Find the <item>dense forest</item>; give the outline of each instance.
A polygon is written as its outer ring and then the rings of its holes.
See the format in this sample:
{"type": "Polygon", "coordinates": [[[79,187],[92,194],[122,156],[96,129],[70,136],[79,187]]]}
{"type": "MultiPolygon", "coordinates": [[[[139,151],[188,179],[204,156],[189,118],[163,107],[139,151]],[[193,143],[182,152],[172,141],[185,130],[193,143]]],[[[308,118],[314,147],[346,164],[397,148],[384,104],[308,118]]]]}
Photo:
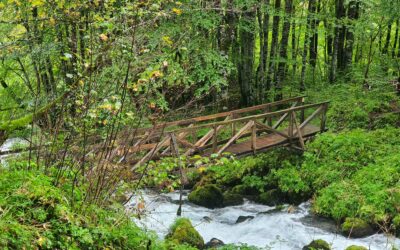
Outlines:
{"type": "Polygon", "coordinates": [[[0,249],[7,249],[306,249],[391,249],[400,248],[400,0],[395,0],[121,0],[0,0],[0,249]],[[288,143],[257,152],[257,137],[287,138],[288,143]],[[251,142],[251,153],[244,157],[224,151],[232,145],[244,145],[246,136],[251,142]],[[308,124],[320,129],[305,138],[308,124]],[[254,113],[238,116],[243,108],[250,108],[254,113]],[[157,227],[147,221],[152,218],[165,224],[157,227]],[[307,110],[316,105],[324,105],[314,113],[307,110]],[[321,115],[321,125],[312,120],[321,115]],[[290,106],[289,100],[302,100],[290,106]],[[282,119],[272,119],[282,113],[282,119]],[[222,131],[225,125],[231,132],[222,131]]]}

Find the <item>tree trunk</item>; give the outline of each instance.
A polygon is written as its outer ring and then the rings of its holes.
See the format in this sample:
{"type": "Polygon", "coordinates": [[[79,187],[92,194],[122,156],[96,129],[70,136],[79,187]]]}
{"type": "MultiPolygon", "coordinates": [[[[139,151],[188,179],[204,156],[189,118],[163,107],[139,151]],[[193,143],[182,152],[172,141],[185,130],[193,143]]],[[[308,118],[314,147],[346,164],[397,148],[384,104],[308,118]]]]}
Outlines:
{"type": "Polygon", "coordinates": [[[254,55],[254,46],[255,44],[254,29],[255,13],[251,11],[245,11],[248,9],[243,9],[245,10],[241,20],[242,23],[240,31],[240,48],[239,75],[239,82],[241,90],[242,104],[248,106],[254,104],[253,87],[254,79],[253,75],[254,55]]]}
{"type": "Polygon", "coordinates": [[[273,78],[275,74],[276,61],[276,57],[278,49],[279,26],[280,21],[280,17],[279,13],[281,6],[281,0],[275,0],[274,9],[274,13],[272,31],[272,37],[270,53],[270,57],[269,68],[267,74],[267,87],[270,87],[273,80],[273,78]]]}
{"type": "Polygon", "coordinates": [[[343,63],[342,65],[343,59],[343,50],[345,35],[345,29],[341,23],[342,18],[343,18],[345,13],[344,4],[344,0],[337,0],[336,3],[336,18],[334,32],[333,51],[331,61],[331,66],[330,71],[329,80],[332,84],[336,79],[337,68],[338,69],[342,69],[343,67],[343,63]]]}
{"type": "MultiPolygon", "coordinates": [[[[347,29],[346,38],[345,55],[345,63],[344,67],[347,68],[352,65],[353,52],[354,38],[354,34],[352,28],[353,27],[351,27],[347,29]]],[[[348,14],[348,19],[351,21],[350,26],[353,26],[355,20],[357,20],[359,16],[359,2],[357,1],[352,1],[349,3],[348,14]]]]}
{"type": "Polygon", "coordinates": [[[382,51],[382,54],[387,54],[388,52],[389,47],[391,38],[391,32],[392,26],[391,22],[388,26],[386,38],[385,44],[382,51]]]}
{"type": "Polygon", "coordinates": [[[292,14],[292,10],[293,2],[292,0],[285,0],[285,16],[283,25],[282,30],[282,35],[280,47],[280,54],[279,56],[280,58],[278,66],[277,76],[277,80],[275,84],[275,88],[276,90],[275,95],[275,99],[276,101],[281,100],[283,95],[282,92],[282,83],[285,78],[286,67],[288,58],[287,54],[287,50],[289,38],[291,21],[290,19],[292,14]]]}
{"type": "Polygon", "coordinates": [[[318,14],[320,6],[320,1],[318,0],[319,1],[315,4],[317,5],[312,6],[311,12],[313,16],[311,21],[310,24],[310,32],[312,35],[310,41],[309,55],[310,59],[309,60],[310,64],[313,68],[313,72],[315,70],[317,57],[318,53],[318,33],[319,19],[315,16],[318,14]]]}
{"type": "Polygon", "coordinates": [[[303,47],[302,60],[301,76],[300,83],[300,91],[303,92],[305,91],[305,79],[306,65],[307,53],[309,49],[309,45],[311,41],[310,31],[311,27],[313,11],[315,8],[315,0],[309,0],[308,7],[307,23],[305,33],[304,43],[303,47]]]}
{"type": "Polygon", "coordinates": [[[395,58],[396,54],[396,50],[397,46],[400,46],[399,42],[398,44],[399,34],[399,25],[400,23],[398,19],[396,22],[396,28],[394,40],[394,44],[392,50],[392,58],[395,58]]]}

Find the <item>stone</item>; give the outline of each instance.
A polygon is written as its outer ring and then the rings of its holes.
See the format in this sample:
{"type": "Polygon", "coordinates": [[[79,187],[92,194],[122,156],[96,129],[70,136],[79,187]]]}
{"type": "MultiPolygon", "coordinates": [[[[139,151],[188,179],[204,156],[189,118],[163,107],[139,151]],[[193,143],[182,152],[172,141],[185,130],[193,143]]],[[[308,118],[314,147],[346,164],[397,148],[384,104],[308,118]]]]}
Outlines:
{"type": "Polygon", "coordinates": [[[224,198],[221,189],[216,186],[217,185],[211,184],[207,184],[209,185],[201,186],[197,187],[196,189],[189,194],[188,199],[191,202],[197,205],[205,207],[212,209],[220,207],[224,206],[223,205],[223,200],[224,198]]]}
{"type": "Polygon", "coordinates": [[[204,241],[202,237],[196,230],[191,223],[189,219],[185,218],[178,218],[172,225],[169,230],[169,232],[166,236],[166,239],[173,242],[177,244],[187,244],[194,247],[201,249],[204,247],[204,241]]]}
{"type": "Polygon", "coordinates": [[[354,238],[360,238],[368,236],[373,234],[374,232],[373,228],[366,222],[364,220],[357,218],[346,218],[344,222],[341,227],[341,230],[344,236],[354,238]]]}
{"type": "Polygon", "coordinates": [[[302,250],[331,250],[331,248],[329,244],[325,241],[321,239],[316,239],[318,240],[314,240],[309,244],[303,247],[302,250]]]}
{"type": "Polygon", "coordinates": [[[244,201],[242,196],[239,194],[237,194],[229,192],[225,192],[223,195],[223,206],[234,206],[243,204],[244,201]]]}
{"type": "Polygon", "coordinates": [[[277,190],[276,189],[272,189],[270,190],[260,194],[258,197],[257,201],[262,204],[269,206],[275,206],[283,204],[282,197],[281,193],[277,190]]]}
{"type": "Polygon", "coordinates": [[[210,241],[205,244],[205,248],[215,248],[220,247],[225,245],[224,242],[216,238],[212,238],[210,241]]]}
{"type": "Polygon", "coordinates": [[[235,223],[237,224],[245,221],[248,220],[254,219],[254,216],[239,216],[236,221],[235,223]]]}

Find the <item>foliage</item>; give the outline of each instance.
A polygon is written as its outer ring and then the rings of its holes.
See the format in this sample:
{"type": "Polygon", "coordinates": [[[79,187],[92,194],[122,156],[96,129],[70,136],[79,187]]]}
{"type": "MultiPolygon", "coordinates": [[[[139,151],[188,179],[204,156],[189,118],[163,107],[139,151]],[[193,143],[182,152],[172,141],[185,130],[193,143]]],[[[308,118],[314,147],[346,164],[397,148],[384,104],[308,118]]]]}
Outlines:
{"type": "MultiPolygon", "coordinates": [[[[308,191],[309,187],[316,194],[313,209],[319,214],[341,220],[347,217],[355,217],[362,218],[371,223],[386,224],[398,213],[397,209],[400,203],[399,188],[400,172],[399,165],[400,159],[398,153],[400,143],[398,135],[399,129],[387,128],[374,131],[354,130],[337,134],[326,133],[320,136],[314,141],[308,145],[309,152],[305,153],[305,159],[300,169],[295,173],[295,168],[289,168],[293,177],[301,176],[301,185],[293,185],[299,190],[308,191]]],[[[285,174],[279,178],[285,180],[285,174]]]]}
{"type": "MultiPolygon", "coordinates": [[[[0,219],[0,248],[5,249],[96,249],[100,248],[125,249],[144,249],[151,242],[154,249],[163,249],[168,246],[158,240],[151,234],[145,233],[135,225],[124,211],[123,207],[115,205],[110,206],[106,209],[94,206],[81,210],[76,203],[73,209],[71,202],[80,203],[79,199],[71,201],[67,198],[70,191],[67,185],[60,188],[53,186],[54,179],[38,171],[20,170],[10,170],[0,169],[0,206],[2,213],[0,219]]],[[[77,189],[77,193],[82,191],[77,189]]]]}

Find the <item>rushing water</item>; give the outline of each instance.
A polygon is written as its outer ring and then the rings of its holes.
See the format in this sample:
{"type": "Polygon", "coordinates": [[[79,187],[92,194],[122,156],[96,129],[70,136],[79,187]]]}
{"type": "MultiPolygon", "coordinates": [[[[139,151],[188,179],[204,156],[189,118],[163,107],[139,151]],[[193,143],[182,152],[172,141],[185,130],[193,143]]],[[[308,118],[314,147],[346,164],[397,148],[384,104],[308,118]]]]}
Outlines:
{"type": "MultiPolygon", "coordinates": [[[[213,238],[218,238],[227,244],[231,243],[238,244],[242,243],[268,249],[290,250],[300,249],[315,239],[323,239],[332,245],[332,249],[342,250],[351,245],[357,245],[364,246],[372,250],[391,250],[393,246],[400,247],[400,239],[382,234],[376,234],[369,237],[358,239],[349,239],[335,232],[336,227],[332,222],[315,217],[309,212],[310,204],[305,202],[288,213],[288,209],[278,212],[272,207],[262,205],[247,201],[243,205],[214,209],[209,209],[197,206],[186,201],[188,196],[184,195],[184,204],[182,208],[182,216],[190,219],[195,227],[203,237],[206,242],[213,238]],[[255,217],[240,223],[236,223],[238,216],[251,216],[255,217]]],[[[178,207],[179,193],[161,194],[145,191],[139,196],[134,196],[129,206],[133,208],[144,201],[145,207],[142,212],[141,219],[134,218],[135,222],[144,229],[155,231],[161,238],[165,236],[169,227],[174,221],[178,207]]]]}
{"type": "MultiPolygon", "coordinates": [[[[24,139],[20,138],[9,138],[1,145],[0,146],[0,152],[5,152],[14,149],[14,148],[19,146],[22,147],[26,147],[30,144],[24,139]]],[[[0,153],[0,164],[2,164],[6,165],[6,158],[8,158],[12,156],[10,155],[1,155],[0,153]]],[[[13,155],[17,155],[19,154],[15,154],[13,155]]]]}

